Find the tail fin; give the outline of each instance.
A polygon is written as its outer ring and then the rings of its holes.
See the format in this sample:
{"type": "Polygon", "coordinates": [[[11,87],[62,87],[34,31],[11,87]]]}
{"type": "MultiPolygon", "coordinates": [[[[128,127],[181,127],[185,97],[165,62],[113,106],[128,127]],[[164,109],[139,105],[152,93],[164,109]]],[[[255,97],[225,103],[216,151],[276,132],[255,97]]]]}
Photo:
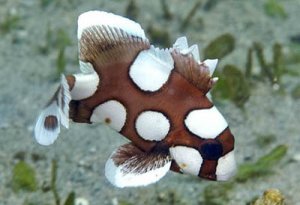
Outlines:
{"type": "Polygon", "coordinates": [[[38,143],[42,145],[48,145],[52,144],[57,138],[60,132],[60,124],[67,128],[69,127],[69,105],[71,98],[69,87],[68,83],[64,75],[62,75],[60,85],[58,89],[46,107],[39,116],[36,123],[34,131],[34,136],[38,143]]]}

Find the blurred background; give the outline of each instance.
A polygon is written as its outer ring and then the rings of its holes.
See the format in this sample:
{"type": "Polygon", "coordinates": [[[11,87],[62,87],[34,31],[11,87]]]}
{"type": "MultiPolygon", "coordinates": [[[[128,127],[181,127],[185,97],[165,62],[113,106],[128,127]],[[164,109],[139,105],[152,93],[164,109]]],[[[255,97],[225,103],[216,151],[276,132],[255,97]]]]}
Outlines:
{"type": "Polygon", "coordinates": [[[260,0],[243,1],[233,0],[159,0],[155,1],[139,0],[0,0],[0,181],[0,205],[86,205],[129,205],[133,204],[226,205],[264,204],[265,198],[283,204],[295,205],[300,204],[300,125],[300,23],[300,1],[260,0]],[[56,89],[60,73],[69,74],[79,72],[77,46],[77,18],[79,14],[89,10],[103,10],[125,16],[139,22],[144,29],[147,36],[153,44],[162,48],[171,47],[178,37],[187,36],[190,44],[199,44],[201,60],[208,58],[219,58],[219,63],[215,76],[219,76],[219,81],[212,91],[213,101],[226,118],[236,139],[236,157],[238,165],[238,173],[230,182],[220,183],[205,181],[192,176],[182,175],[171,172],[157,183],[146,187],[121,189],[113,187],[104,177],[104,165],[112,151],[127,141],[108,127],[101,125],[84,125],[71,123],[69,130],[63,129],[58,140],[52,146],[44,147],[37,144],[32,136],[33,129],[36,118],[56,89]]]}

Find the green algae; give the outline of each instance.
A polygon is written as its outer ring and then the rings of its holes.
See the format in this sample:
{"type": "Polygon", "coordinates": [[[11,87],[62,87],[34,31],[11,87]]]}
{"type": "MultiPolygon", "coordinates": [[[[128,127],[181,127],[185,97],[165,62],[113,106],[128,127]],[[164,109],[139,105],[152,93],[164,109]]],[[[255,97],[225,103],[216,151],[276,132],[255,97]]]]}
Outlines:
{"type": "Polygon", "coordinates": [[[37,205],[39,204],[26,200],[25,200],[22,205],[37,205]]]}
{"type": "Polygon", "coordinates": [[[64,73],[66,66],[67,62],[66,64],[65,51],[65,47],[61,47],[58,52],[57,54],[56,63],[56,72],[57,76],[60,76],[61,73],[64,73]]]}
{"type": "MultiPolygon", "coordinates": [[[[50,190],[52,191],[54,198],[55,201],[55,205],[60,205],[61,203],[61,199],[58,193],[56,185],[57,177],[57,171],[58,167],[57,162],[56,160],[52,160],[51,169],[51,175],[50,190]]],[[[74,205],[75,203],[75,196],[76,196],[74,191],[71,191],[68,196],[64,204],[65,205],[74,205]]]]}
{"type": "Polygon", "coordinates": [[[169,21],[169,20],[173,19],[174,16],[173,15],[169,8],[169,6],[166,0],[160,0],[161,4],[161,6],[163,13],[163,17],[164,19],[169,21]]]}
{"type": "Polygon", "coordinates": [[[120,205],[133,205],[133,204],[125,200],[121,200],[117,203],[120,205]]]}
{"type": "Polygon", "coordinates": [[[203,194],[203,198],[204,198],[203,204],[208,205],[222,205],[229,201],[229,195],[230,191],[234,188],[234,183],[229,182],[225,182],[221,184],[211,184],[205,187],[203,194]]]}
{"type": "Polygon", "coordinates": [[[195,15],[197,11],[200,7],[202,5],[202,1],[198,0],[193,6],[191,10],[188,13],[182,22],[180,26],[180,30],[183,31],[189,26],[192,19],[195,15]]]}
{"type": "Polygon", "coordinates": [[[161,27],[156,25],[150,24],[150,25],[147,29],[147,33],[148,33],[152,43],[155,45],[159,45],[163,47],[169,47],[171,44],[171,39],[169,31],[164,28],[161,27]]]}
{"type": "Polygon", "coordinates": [[[279,145],[272,150],[267,154],[258,159],[256,162],[252,163],[246,163],[239,166],[238,172],[235,178],[236,181],[240,182],[244,182],[248,180],[250,178],[262,176],[268,174],[272,173],[271,172],[272,167],[286,155],[288,149],[286,145],[279,145]]]}
{"type": "Polygon", "coordinates": [[[207,59],[213,59],[218,58],[216,59],[221,59],[223,58],[234,50],[235,46],[235,39],[231,34],[227,33],[225,34],[224,34],[211,41],[208,46],[204,49],[204,58],[207,59]]]}
{"type": "Polygon", "coordinates": [[[55,32],[56,35],[54,36],[55,40],[54,38],[54,44],[56,48],[64,48],[68,46],[71,46],[72,45],[72,41],[67,32],[64,28],[58,28],[55,32]]]}
{"type": "Polygon", "coordinates": [[[66,67],[67,61],[65,55],[65,51],[68,46],[72,45],[72,41],[65,30],[61,28],[57,30],[56,33],[54,41],[55,50],[58,50],[57,54],[56,63],[56,76],[60,78],[60,74],[64,72],[66,67]]]}
{"type": "Polygon", "coordinates": [[[273,142],[276,140],[276,136],[272,134],[267,134],[265,135],[260,135],[256,136],[256,142],[259,147],[263,148],[268,146],[273,142]]]}
{"type": "Polygon", "coordinates": [[[261,69],[261,75],[263,78],[267,78],[272,84],[280,84],[280,80],[284,72],[284,57],[282,53],[282,45],[278,43],[273,44],[273,61],[271,62],[267,62],[264,53],[263,45],[262,44],[258,42],[254,42],[253,47],[253,48],[255,52],[261,69]]]}
{"type": "Polygon", "coordinates": [[[293,43],[293,44],[288,45],[287,48],[288,51],[283,57],[284,64],[291,65],[296,64],[300,64],[300,44],[293,43]]]}
{"type": "Polygon", "coordinates": [[[41,54],[48,55],[51,50],[59,50],[63,48],[65,48],[72,45],[73,43],[67,32],[64,28],[54,28],[48,23],[47,25],[44,41],[40,46],[39,44],[38,50],[39,50],[41,54]]]}
{"type": "Polygon", "coordinates": [[[53,4],[53,0],[39,0],[39,3],[42,8],[47,8],[52,2],[53,4]]]}
{"type": "Polygon", "coordinates": [[[262,44],[258,42],[254,42],[253,47],[256,53],[257,58],[260,65],[261,71],[261,76],[265,76],[266,77],[272,82],[273,82],[273,77],[271,69],[269,65],[267,64],[262,44]]]}
{"type": "Polygon", "coordinates": [[[280,4],[278,0],[267,0],[264,5],[264,9],[266,14],[271,17],[277,17],[286,18],[288,16],[284,8],[281,3],[280,4]]]}
{"type": "Polygon", "coordinates": [[[273,65],[273,81],[279,84],[280,84],[281,78],[283,74],[283,58],[282,49],[282,45],[278,43],[275,43],[273,46],[273,65]]]}
{"type": "MultiPolygon", "coordinates": [[[[13,158],[20,160],[13,168],[12,180],[11,182],[13,191],[17,192],[22,190],[23,191],[28,191],[32,192],[37,191],[39,187],[37,182],[35,170],[27,163],[23,160],[19,159],[25,159],[26,152],[20,151],[15,154],[13,158]]],[[[57,177],[57,170],[58,168],[56,160],[52,160],[51,169],[51,180],[49,186],[44,183],[41,187],[42,192],[46,192],[51,191],[54,197],[55,205],[61,205],[61,199],[58,193],[56,185],[57,177]]],[[[67,197],[63,205],[75,205],[75,192],[71,191],[67,197]]],[[[34,199],[30,199],[26,198],[23,203],[23,205],[32,205],[41,204],[41,202],[34,199]]],[[[37,161],[43,159],[43,156],[37,155],[36,153],[32,153],[35,155],[33,161],[37,161]]]]}
{"type": "Polygon", "coordinates": [[[35,153],[31,153],[31,159],[34,163],[35,162],[43,160],[46,160],[46,156],[42,154],[37,153],[33,152],[35,153]]]}
{"type": "Polygon", "coordinates": [[[64,72],[66,67],[67,61],[65,54],[65,50],[73,43],[66,30],[62,28],[53,29],[49,24],[48,24],[44,42],[38,47],[38,49],[41,54],[48,55],[51,51],[55,51],[57,52],[55,61],[56,69],[56,73],[55,77],[58,78],[60,77],[60,74],[64,72]]]}
{"type": "Polygon", "coordinates": [[[299,44],[300,42],[300,34],[298,34],[290,36],[290,41],[296,44],[299,44]]]}
{"type": "Polygon", "coordinates": [[[60,197],[57,191],[56,183],[57,177],[57,162],[56,160],[52,160],[51,173],[51,185],[50,183],[51,190],[53,194],[55,200],[55,204],[58,205],[60,205],[60,201],[61,201],[60,197]]]}
{"type": "Polygon", "coordinates": [[[17,12],[16,13],[8,12],[7,12],[3,18],[3,19],[0,23],[0,33],[6,34],[10,32],[10,31],[15,29],[19,26],[20,26],[21,17],[19,16],[17,12]]]}
{"type": "Polygon", "coordinates": [[[130,0],[126,8],[125,15],[127,17],[130,19],[135,20],[137,19],[139,15],[139,11],[140,11],[135,0],[130,0]]]}
{"type": "Polygon", "coordinates": [[[249,83],[239,68],[233,65],[226,65],[221,73],[217,73],[217,76],[220,76],[220,78],[212,91],[213,97],[219,99],[229,99],[233,101],[235,105],[242,108],[249,98],[250,96],[250,88],[249,83]]]}
{"type": "Polygon", "coordinates": [[[300,99],[300,84],[297,84],[293,89],[291,93],[292,97],[295,99],[300,99]]]}
{"type": "Polygon", "coordinates": [[[17,192],[21,190],[30,191],[36,191],[37,189],[37,181],[35,171],[30,165],[23,161],[19,161],[14,167],[13,170],[12,183],[12,187],[15,192],[17,192]]]}
{"type": "Polygon", "coordinates": [[[205,11],[209,11],[216,7],[216,5],[220,2],[222,1],[218,0],[209,0],[207,1],[206,1],[203,7],[203,8],[205,11]]]}
{"type": "Polygon", "coordinates": [[[47,27],[45,35],[45,39],[37,48],[39,53],[44,55],[48,55],[52,52],[56,52],[56,56],[55,63],[56,67],[55,71],[55,79],[59,78],[60,74],[64,72],[67,64],[67,59],[65,53],[65,49],[66,51],[67,47],[71,46],[73,43],[66,30],[62,28],[55,28],[57,29],[52,28],[50,24],[48,24],[47,27]]]}
{"type": "Polygon", "coordinates": [[[47,202],[42,199],[43,198],[34,197],[30,196],[32,197],[27,197],[22,204],[23,205],[54,205],[52,204],[51,203],[47,201],[47,202]]]}
{"type": "Polygon", "coordinates": [[[18,160],[23,161],[25,160],[26,156],[27,153],[24,151],[19,151],[15,153],[13,157],[13,158],[18,160]]]}
{"type": "Polygon", "coordinates": [[[251,76],[251,75],[253,68],[253,48],[249,48],[247,54],[247,58],[245,68],[246,68],[245,75],[246,78],[250,78],[251,76]]]}
{"type": "Polygon", "coordinates": [[[74,205],[75,203],[75,192],[71,192],[68,196],[64,204],[65,205],[74,205]]]}
{"type": "Polygon", "coordinates": [[[250,93],[250,88],[243,74],[240,70],[240,69],[233,65],[226,65],[223,70],[223,74],[226,79],[228,87],[228,90],[229,96],[235,104],[239,107],[243,107],[244,103],[249,99],[250,93]]]}

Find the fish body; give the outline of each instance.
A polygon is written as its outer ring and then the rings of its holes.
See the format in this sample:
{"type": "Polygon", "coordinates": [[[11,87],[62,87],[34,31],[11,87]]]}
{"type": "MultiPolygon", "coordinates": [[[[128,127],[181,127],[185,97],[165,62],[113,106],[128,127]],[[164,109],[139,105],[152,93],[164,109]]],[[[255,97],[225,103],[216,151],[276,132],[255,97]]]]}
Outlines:
{"type": "Polygon", "coordinates": [[[212,76],[218,60],[208,60],[201,62],[197,45],[188,46],[186,37],[178,38],[172,48],[164,49],[156,48],[150,44],[139,24],[124,17],[101,11],[90,11],[80,15],[78,19],[79,62],[81,73],[67,76],[61,76],[61,82],[59,88],[38,118],[35,128],[35,138],[41,145],[51,145],[57,138],[60,131],[60,124],[68,129],[70,120],[80,123],[106,123],[132,142],[121,146],[109,158],[105,167],[105,174],[108,180],[117,187],[139,186],[151,184],[162,178],[169,170],[194,175],[211,180],[228,180],[235,172],[236,167],[234,156],[234,138],[225,119],[209,99],[208,92],[217,80],[212,76]]]}

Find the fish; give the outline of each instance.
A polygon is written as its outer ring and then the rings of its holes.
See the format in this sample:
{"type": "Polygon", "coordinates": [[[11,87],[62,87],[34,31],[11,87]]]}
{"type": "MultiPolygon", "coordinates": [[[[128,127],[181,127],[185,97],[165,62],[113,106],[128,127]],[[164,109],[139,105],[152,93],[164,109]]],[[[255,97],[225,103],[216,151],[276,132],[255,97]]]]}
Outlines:
{"type": "Polygon", "coordinates": [[[61,75],[58,89],[38,117],[34,130],[34,137],[38,144],[47,146],[53,144],[59,135],[61,127],[69,128],[70,120],[76,123],[99,124],[106,124],[130,141],[116,149],[110,156],[105,165],[105,176],[112,185],[122,188],[144,186],[157,182],[166,175],[169,170],[179,173],[197,176],[203,179],[218,181],[228,180],[236,173],[236,165],[234,153],[234,137],[225,118],[214,105],[210,97],[210,90],[217,82],[218,78],[212,76],[219,60],[215,59],[200,60],[198,45],[188,46],[187,36],[179,37],[171,47],[162,49],[151,45],[142,28],[137,22],[121,16],[103,11],[91,10],[79,15],[77,32],[79,56],[79,72],[72,75],[61,75]]]}

